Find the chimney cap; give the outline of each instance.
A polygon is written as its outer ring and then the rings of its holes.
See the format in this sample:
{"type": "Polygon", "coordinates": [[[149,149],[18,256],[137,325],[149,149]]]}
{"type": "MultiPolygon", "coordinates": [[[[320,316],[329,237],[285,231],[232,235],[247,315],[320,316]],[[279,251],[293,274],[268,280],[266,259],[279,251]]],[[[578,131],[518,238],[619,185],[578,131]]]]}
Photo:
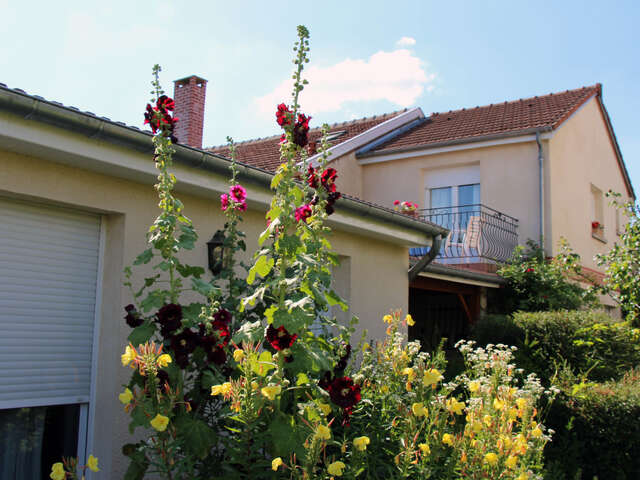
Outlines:
{"type": "Polygon", "coordinates": [[[190,83],[190,79],[195,79],[195,83],[207,83],[207,80],[199,76],[195,75],[191,75],[174,81],[175,86],[176,85],[181,85],[190,83]]]}

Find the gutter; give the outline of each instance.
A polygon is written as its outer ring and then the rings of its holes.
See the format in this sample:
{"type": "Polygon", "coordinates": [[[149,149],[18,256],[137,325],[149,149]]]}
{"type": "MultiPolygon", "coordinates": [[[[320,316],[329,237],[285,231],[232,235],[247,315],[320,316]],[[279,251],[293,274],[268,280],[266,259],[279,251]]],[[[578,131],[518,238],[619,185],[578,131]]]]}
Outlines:
{"type": "Polygon", "coordinates": [[[476,281],[502,285],[506,283],[506,280],[500,276],[487,274],[460,269],[453,268],[438,264],[430,264],[425,267],[423,271],[430,273],[447,276],[454,277],[476,281]]]}
{"type": "MultiPolygon", "coordinates": [[[[105,117],[100,117],[90,112],[82,112],[76,108],[49,101],[41,97],[30,95],[19,89],[10,89],[0,82],[0,109],[28,119],[83,134],[90,138],[102,140],[110,143],[127,147],[141,153],[151,155],[153,151],[152,134],[119,122],[115,122],[105,117]]],[[[435,224],[411,218],[406,215],[354,198],[345,196],[335,203],[343,210],[396,226],[426,233],[427,239],[432,239],[438,235],[446,235],[448,230],[435,224]]],[[[174,160],[178,163],[191,167],[198,168],[228,177],[230,160],[220,155],[183,145],[174,145],[175,151],[174,160]]],[[[273,174],[267,171],[237,161],[239,177],[245,181],[262,187],[269,191],[273,174]]]]}
{"type": "Polygon", "coordinates": [[[433,238],[433,242],[428,252],[417,262],[412,266],[410,268],[408,272],[409,282],[413,281],[418,275],[418,274],[424,270],[426,266],[430,264],[435,258],[439,252],[441,246],[443,235],[439,234],[433,238]]]}

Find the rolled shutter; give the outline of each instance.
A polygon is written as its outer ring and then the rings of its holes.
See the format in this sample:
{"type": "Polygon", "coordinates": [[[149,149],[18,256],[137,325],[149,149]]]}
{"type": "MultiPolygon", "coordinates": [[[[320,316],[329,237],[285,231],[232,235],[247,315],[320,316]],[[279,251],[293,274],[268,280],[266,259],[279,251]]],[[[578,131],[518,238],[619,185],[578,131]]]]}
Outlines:
{"type": "Polygon", "coordinates": [[[100,232],[100,217],[67,209],[47,207],[0,198],[0,408],[8,408],[89,402],[100,232]]]}

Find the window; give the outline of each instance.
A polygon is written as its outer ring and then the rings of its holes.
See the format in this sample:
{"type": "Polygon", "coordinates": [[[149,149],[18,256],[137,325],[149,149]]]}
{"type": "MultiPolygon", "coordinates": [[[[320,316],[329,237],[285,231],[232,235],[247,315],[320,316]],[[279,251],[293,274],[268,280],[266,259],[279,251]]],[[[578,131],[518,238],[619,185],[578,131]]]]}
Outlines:
{"type": "Polygon", "coordinates": [[[470,218],[478,214],[480,201],[480,184],[468,184],[430,189],[430,207],[432,211],[431,221],[443,226],[451,230],[449,242],[458,243],[463,243],[466,231],[470,218]]]}
{"type": "Polygon", "coordinates": [[[604,230],[605,226],[604,219],[604,198],[602,190],[591,184],[591,209],[592,213],[591,226],[592,236],[600,240],[604,240],[604,230]]]}

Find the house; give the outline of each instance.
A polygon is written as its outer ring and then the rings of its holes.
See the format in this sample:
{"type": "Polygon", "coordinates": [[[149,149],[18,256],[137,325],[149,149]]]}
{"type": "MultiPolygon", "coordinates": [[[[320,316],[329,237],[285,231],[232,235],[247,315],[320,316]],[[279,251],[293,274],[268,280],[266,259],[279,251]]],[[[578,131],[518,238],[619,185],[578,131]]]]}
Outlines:
{"type": "MultiPolygon", "coordinates": [[[[627,199],[636,199],[603,99],[602,86],[598,85],[484,106],[427,115],[419,108],[332,125],[330,131],[332,164],[339,172],[338,187],[357,198],[391,207],[396,200],[417,202],[420,217],[448,228],[450,232],[442,241],[438,255],[432,263],[426,258],[418,265],[420,273],[412,279],[410,287],[410,310],[417,323],[411,334],[429,345],[443,335],[451,339],[459,337],[487,305],[487,289],[499,288],[502,280],[495,273],[497,263],[508,259],[516,245],[531,239],[542,244],[548,256],[557,254],[560,240],[563,236],[581,257],[584,268],[595,275],[603,275],[593,260],[594,255],[610,248],[620,232],[622,219],[602,195],[609,190],[619,192],[627,199]]],[[[267,169],[277,166],[277,136],[240,143],[238,150],[241,159],[267,169]]],[[[428,247],[410,250],[414,266],[429,253],[428,247]]],[[[312,135],[309,149],[310,161],[314,162],[315,144],[320,133],[317,129],[312,135]]],[[[225,147],[209,150],[226,155],[225,147]]],[[[610,310],[615,307],[608,298],[604,300],[610,310]]]]}
{"type": "MultiPolygon", "coordinates": [[[[121,454],[122,445],[131,441],[127,430],[128,420],[116,398],[131,373],[120,365],[120,358],[130,330],[123,320],[123,306],[131,302],[131,293],[123,284],[123,271],[146,246],[145,234],[158,213],[154,187],[156,179],[150,133],[0,84],[0,373],[0,430],[3,442],[0,451],[1,478],[38,479],[48,477],[51,465],[63,455],[84,458],[90,452],[99,458],[102,478],[122,478],[128,461],[121,454]]],[[[409,248],[432,244],[435,237],[447,234],[446,229],[355,198],[340,199],[330,220],[335,232],[331,242],[343,261],[335,273],[336,288],[372,335],[383,335],[380,317],[392,308],[407,308],[409,248]]],[[[200,148],[206,80],[193,76],[176,82],[175,96],[179,104],[180,129],[176,134],[189,144],[175,145],[174,170],[179,182],[176,191],[200,235],[199,243],[183,259],[190,264],[207,266],[206,242],[226,221],[220,209],[219,195],[228,190],[229,159],[200,148]]],[[[265,226],[265,213],[269,205],[271,172],[247,164],[239,166],[239,180],[248,190],[248,208],[243,225],[248,239],[248,257],[257,247],[257,237],[265,226]]],[[[150,269],[134,270],[134,284],[152,275],[150,269]]]]}

